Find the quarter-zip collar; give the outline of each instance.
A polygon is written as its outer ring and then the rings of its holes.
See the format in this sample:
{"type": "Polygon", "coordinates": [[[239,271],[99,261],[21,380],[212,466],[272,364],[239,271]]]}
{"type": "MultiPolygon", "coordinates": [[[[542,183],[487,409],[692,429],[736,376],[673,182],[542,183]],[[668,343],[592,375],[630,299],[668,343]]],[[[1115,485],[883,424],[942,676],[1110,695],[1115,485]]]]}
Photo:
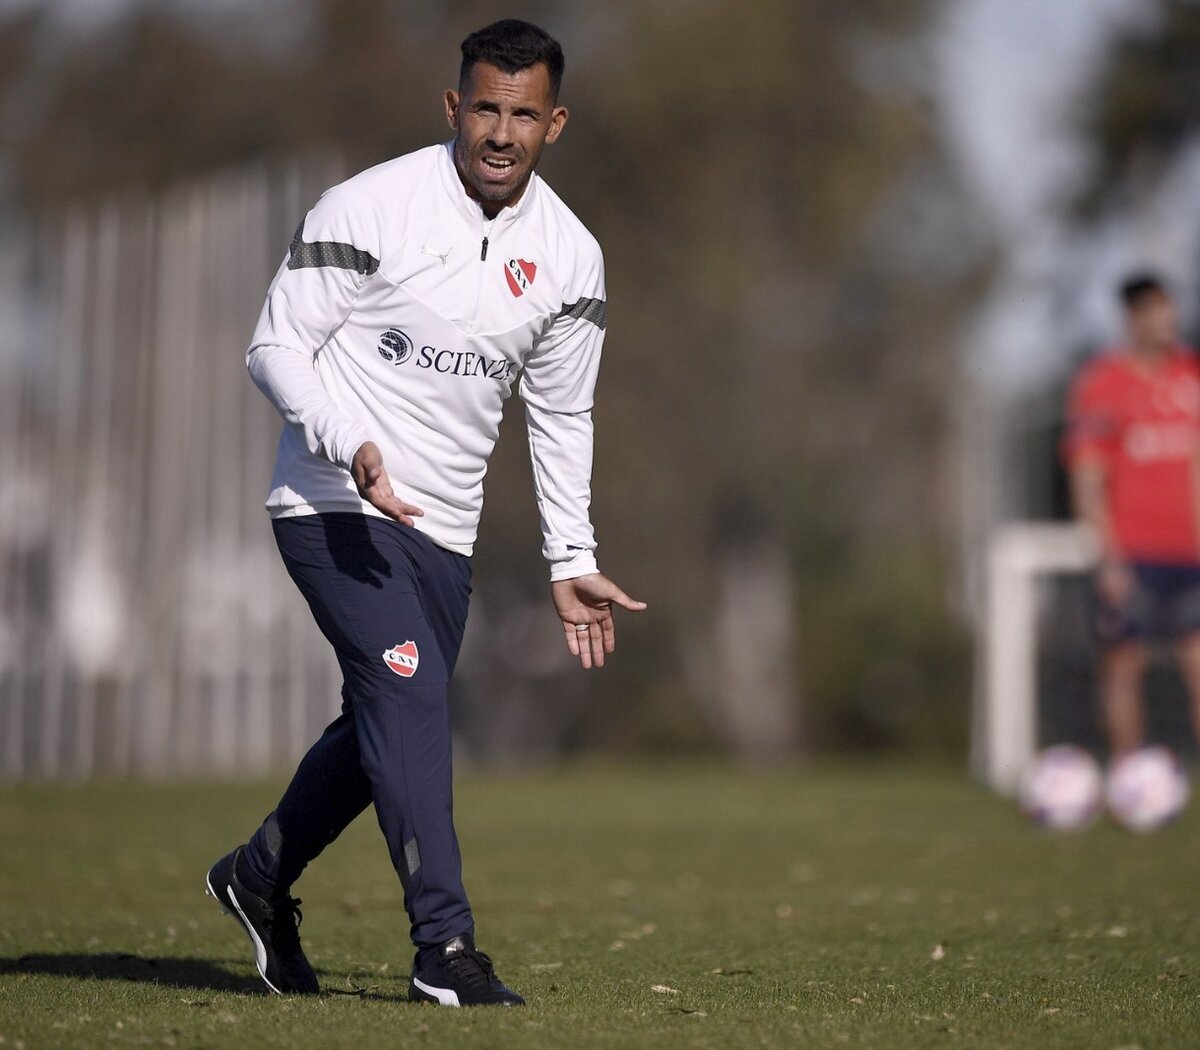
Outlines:
{"type": "Polygon", "coordinates": [[[443,188],[459,212],[471,222],[481,228],[490,224],[490,229],[495,230],[512,222],[525,212],[538,189],[539,176],[533,172],[523,194],[515,205],[502,208],[493,221],[489,220],[484,213],[481,205],[469,196],[457,171],[453,155],[454,139],[444,144],[438,167],[443,188]]]}

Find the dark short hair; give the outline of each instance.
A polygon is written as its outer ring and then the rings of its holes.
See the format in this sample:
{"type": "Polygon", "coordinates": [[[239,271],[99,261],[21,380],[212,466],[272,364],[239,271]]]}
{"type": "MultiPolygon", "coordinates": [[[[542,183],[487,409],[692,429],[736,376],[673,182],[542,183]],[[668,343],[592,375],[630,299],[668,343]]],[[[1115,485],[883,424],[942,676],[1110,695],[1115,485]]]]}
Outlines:
{"type": "Polygon", "coordinates": [[[553,97],[557,99],[566,62],[560,44],[542,28],[519,19],[503,19],[470,34],[461,44],[462,62],[460,70],[460,89],[466,81],[473,66],[479,62],[487,63],[511,75],[541,64],[546,66],[549,74],[553,97]]]}
{"type": "Polygon", "coordinates": [[[1119,289],[1119,296],[1126,309],[1133,309],[1146,297],[1153,294],[1165,294],[1167,290],[1165,283],[1157,274],[1149,272],[1140,272],[1131,275],[1121,282],[1119,289]]]}

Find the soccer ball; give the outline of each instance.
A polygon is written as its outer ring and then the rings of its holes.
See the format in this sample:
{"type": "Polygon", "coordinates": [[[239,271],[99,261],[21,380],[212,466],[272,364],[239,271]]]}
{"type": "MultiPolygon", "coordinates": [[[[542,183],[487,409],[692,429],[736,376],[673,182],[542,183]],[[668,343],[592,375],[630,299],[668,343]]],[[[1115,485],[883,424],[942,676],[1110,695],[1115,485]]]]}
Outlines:
{"type": "Polygon", "coordinates": [[[1185,771],[1176,756],[1165,747],[1155,746],[1144,748],[1121,755],[1113,761],[1108,773],[1106,787],[1107,804],[1113,819],[1128,830],[1142,832],[1153,830],[1178,817],[1187,804],[1190,794],[1190,785],[1185,771]]]}
{"type": "Polygon", "coordinates": [[[1083,828],[1094,821],[1102,808],[1103,794],[1103,778],[1099,764],[1087,751],[1075,745],[1057,745],[1046,749],[1036,755],[1024,772],[1019,785],[1019,799],[1023,812],[1037,823],[1049,829],[1059,831],[1083,828]]]}

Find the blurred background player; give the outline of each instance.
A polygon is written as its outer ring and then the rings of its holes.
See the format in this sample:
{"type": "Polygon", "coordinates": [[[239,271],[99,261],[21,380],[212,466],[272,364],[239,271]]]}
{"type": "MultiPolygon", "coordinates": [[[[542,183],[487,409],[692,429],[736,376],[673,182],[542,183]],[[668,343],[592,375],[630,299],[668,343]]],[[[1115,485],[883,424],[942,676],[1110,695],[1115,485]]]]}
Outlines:
{"type": "Polygon", "coordinates": [[[1176,305],[1162,280],[1150,273],[1128,278],[1120,287],[1127,328],[1126,344],[1101,355],[1085,366],[1071,388],[1065,449],[1075,513],[1094,530],[1102,551],[1095,581],[1100,605],[1100,702],[1109,744],[1114,757],[1144,744],[1145,722],[1143,680],[1151,641],[1173,642],[1191,700],[1193,728],[1200,737],[1200,534],[1197,524],[1197,477],[1200,452],[1200,369],[1194,352],[1180,343],[1176,305]]]}

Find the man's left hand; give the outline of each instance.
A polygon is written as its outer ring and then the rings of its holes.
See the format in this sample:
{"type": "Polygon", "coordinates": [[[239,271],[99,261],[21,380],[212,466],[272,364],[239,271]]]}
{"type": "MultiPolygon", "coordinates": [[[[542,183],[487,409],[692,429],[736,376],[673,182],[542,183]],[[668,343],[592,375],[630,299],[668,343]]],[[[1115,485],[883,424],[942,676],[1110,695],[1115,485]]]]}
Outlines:
{"type": "Polygon", "coordinates": [[[563,622],[567,646],[572,655],[578,658],[585,669],[603,666],[606,654],[611,654],[615,648],[615,627],[612,614],[612,607],[614,603],[630,611],[643,611],[646,607],[646,603],[632,599],[603,574],[594,573],[572,579],[552,582],[552,596],[557,611],[563,622]]]}

